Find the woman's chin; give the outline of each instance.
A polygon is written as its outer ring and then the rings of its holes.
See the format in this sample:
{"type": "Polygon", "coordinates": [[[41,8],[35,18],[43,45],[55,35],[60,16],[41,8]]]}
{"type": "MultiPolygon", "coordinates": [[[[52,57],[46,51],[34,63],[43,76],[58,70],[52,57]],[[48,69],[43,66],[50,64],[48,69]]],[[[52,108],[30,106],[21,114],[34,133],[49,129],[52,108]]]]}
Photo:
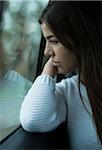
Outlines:
{"type": "Polygon", "coordinates": [[[66,70],[68,71],[58,68],[58,74],[61,74],[66,75],[70,73],[72,72],[70,71],[66,70]]]}
{"type": "Polygon", "coordinates": [[[58,70],[58,74],[62,74],[65,75],[66,74],[65,71],[59,68],[57,68],[58,70]]]}

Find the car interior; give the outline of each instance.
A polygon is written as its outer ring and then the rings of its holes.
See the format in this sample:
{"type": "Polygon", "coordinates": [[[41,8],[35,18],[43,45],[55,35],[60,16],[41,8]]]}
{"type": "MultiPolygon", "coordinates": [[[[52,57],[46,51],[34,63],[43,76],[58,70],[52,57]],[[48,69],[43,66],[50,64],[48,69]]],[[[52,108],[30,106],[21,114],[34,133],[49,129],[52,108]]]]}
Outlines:
{"type": "MultiPolygon", "coordinates": [[[[19,123],[10,127],[10,126],[6,128],[3,128],[3,126],[7,125],[7,122],[3,122],[3,116],[1,116],[3,114],[2,109],[3,111],[3,106],[0,113],[0,123],[1,121],[0,128],[0,150],[13,150],[20,149],[24,150],[29,149],[66,149],[70,149],[70,143],[68,135],[67,126],[67,122],[62,123],[61,125],[54,130],[49,132],[42,133],[30,132],[25,131],[19,123]]],[[[40,42],[38,48],[39,48],[38,52],[38,56],[36,59],[36,68],[34,68],[33,64],[30,64],[29,66],[30,70],[29,68],[30,71],[32,66],[33,70],[35,69],[35,73],[30,72],[29,74],[31,74],[31,81],[34,82],[34,79],[41,73],[44,62],[48,58],[44,58],[44,54],[45,40],[42,34],[41,34],[40,38],[39,36],[40,42]],[[35,78],[33,78],[33,74],[35,74],[35,78]]],[[[7,0],[11,2],[10,8],[20,9],[16,7],[18,1],[15,5],[11,0],[7,0]]],[[[64,78],[66,77],[62,75],[58,75],[57,78],[57,82],[58,82],[64,78]]],[[[43,5],[43,8],[47,2],[49,1],[45,0],[46,1],[43,5]]],[[[42,5],[39,3],[39,7],[42,5]]],[[[29,3],[29,8],[30,6],[30,1],[29,3]]],[[[28,77],[28,74],[25,76],[28,77]]],[[[13,10],[14,9],[10,9],[12,10],[13,13],[13,10]]],[[[39,0],[39,2],[41,1],[42,0],[39,0]]],[[[15,13],[17,10],[14,11],[15,13]]],[[[21,3],[20,0],[19,3],[21,3]]],[[[40,33],[41,32],[37,33],[40,34],[40,33]]],[[[0,104],[2,106],[1,104],[1,101],[0,104]]],[[[38,14],[38,11],[37,12],[38,14]]],[[[8,113],[9,115],[9,112],[8,113]]]]}

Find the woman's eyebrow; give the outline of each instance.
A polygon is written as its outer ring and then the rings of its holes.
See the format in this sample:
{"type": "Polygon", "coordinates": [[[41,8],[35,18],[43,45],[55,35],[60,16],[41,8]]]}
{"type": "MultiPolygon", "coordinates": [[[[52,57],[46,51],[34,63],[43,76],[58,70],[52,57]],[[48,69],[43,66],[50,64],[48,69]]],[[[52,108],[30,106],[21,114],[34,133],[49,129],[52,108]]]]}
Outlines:
{"type": "Polygon", "coordinates": [[[45,38],[48,39],[55,37],[54,35],[50,35],[45,38]]]}

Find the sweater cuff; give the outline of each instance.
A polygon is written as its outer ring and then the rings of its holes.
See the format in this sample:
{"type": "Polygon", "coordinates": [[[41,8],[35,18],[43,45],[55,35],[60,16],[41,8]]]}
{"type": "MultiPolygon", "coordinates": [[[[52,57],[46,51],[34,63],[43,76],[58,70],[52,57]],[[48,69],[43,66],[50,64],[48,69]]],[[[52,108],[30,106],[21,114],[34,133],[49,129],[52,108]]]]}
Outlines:
{"type": "Polygon", "coordinates": [[[34,82],[34,84],[40,84],[44,85],[55,86],[56,80],[56,79],[51,76],[47,74],[40,74],[42,75],[38,76],[34,82]]]}

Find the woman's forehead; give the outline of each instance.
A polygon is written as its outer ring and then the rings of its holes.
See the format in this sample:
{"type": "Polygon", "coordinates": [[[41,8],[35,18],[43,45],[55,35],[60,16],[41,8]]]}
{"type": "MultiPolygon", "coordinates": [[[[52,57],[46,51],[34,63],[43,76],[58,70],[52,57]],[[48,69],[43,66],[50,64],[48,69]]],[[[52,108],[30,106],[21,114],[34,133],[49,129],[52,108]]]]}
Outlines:
{"type": "Polygon", "coordinates": [[[41,26],[44,37],[49,37],[47,36],[55,37],[54,33],[53,33],[49,27],[49,26],[44,23],[41,25],[41,26]]]}

